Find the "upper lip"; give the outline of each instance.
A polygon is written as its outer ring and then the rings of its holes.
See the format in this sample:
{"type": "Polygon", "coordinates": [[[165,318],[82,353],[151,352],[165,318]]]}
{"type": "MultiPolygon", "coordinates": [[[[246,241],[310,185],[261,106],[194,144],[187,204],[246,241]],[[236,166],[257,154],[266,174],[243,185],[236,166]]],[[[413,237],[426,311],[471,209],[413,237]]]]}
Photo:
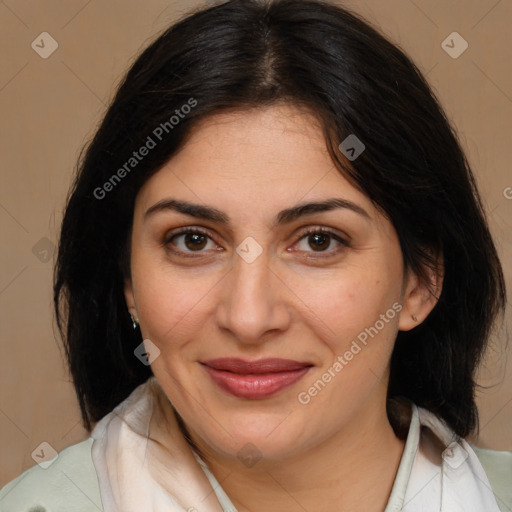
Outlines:
{"type": "Polygon", "coordinates": [[[252,361],[248,361],[238,358],[219,358],[210,360],[202,361],[203,364],[216,370],[227,371],[238,374],[255,374],[276,373],[297,370],[312,366],[311,363],[286,359],[274,358],[263,359],[252,361]]]}

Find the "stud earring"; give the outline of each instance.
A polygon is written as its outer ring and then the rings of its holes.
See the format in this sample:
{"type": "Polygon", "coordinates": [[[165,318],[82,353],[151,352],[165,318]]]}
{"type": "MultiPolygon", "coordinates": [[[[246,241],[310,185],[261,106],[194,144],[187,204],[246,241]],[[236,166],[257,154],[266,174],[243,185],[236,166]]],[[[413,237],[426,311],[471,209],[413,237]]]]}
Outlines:
{"type": "Polygon", "coordinates": [[[137,329],[137,328],[139,324],[138,322],[130,312],[130,316],[132,321],[133,328],[134,330],[137,329]]]}

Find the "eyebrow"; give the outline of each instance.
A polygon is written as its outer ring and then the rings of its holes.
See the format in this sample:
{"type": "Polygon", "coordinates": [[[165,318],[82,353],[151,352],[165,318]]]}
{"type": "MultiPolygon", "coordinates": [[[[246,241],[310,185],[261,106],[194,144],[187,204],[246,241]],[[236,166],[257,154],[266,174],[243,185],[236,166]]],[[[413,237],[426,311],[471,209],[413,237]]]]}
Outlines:
{"type": "MultiPolygon", "coordinates": [[[[318,201],[299,204],[293,207],[280,211],[276,216],[272,227],[276,227],[282,225],[290,223],[301,217],[315,213],[331,211],[335,209],[348,209],[362,216],[367,220],[371,220],[371,216],[362,207],[351,201],[339,198],[332,198],[322,201],[318,201]]],[[[144,215],[144,220],[158,212],[167,211],[175,211],[193,217],[200,219],[213,221],[227,226],[231,223],[229,216],[223,212],[213,207],[192,203],[185,201],[168,198],[160,201],[149,208],[144,215]]]]}

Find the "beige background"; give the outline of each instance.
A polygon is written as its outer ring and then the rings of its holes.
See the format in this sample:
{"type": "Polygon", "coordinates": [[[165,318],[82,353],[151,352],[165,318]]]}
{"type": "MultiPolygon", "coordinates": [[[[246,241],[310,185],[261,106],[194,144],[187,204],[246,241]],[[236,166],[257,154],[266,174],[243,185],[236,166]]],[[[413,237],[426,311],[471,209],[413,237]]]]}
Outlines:
{"type": "MultiPolygon", "coordinates": [[[[1,0],[0,5],[0,43],[3,64],[0,71],[1,149],[0,227],[2,235],[0,274],[0,378],[0,486],[34,464],[31,454],[44,440],[58,450],[85,438],[73,392],[56,338],[51,303],[52,253],[74,164],[82,144],[91,136],[119,79],[133,57],[153,36],[186,10],[203,4],[195,1],[147,0],[44,0],[1,0]],[[31,43],[43,32],[47,32],[58,42],[58,49],[45,60],[31,48],[31,43]]],[[[512,270],[512,188],[510,149],[512,128],[512,46],[511,42],[512,4],[509,0],[385,0],[365,0],[344,2],[376,25],[409,53],[429,80],[459,132],[479,181],[505,271],[510,297],[512,270]],[[455,60],[440,45],[455,30],[470,44],[467,50],[455,60]]],[[[481,433],[478,443],[486,447],[512,450],[512,364],[507,365],[505,345],[512,321],[510,305],[504,326],[498,332],[480,380],[488,389],[480,391],[481,433]]]]}

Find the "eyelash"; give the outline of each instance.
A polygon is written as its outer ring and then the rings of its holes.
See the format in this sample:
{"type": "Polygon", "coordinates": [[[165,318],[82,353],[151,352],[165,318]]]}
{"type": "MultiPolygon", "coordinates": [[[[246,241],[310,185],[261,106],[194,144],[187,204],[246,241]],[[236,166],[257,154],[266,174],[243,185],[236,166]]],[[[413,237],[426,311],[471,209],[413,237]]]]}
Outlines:
{"type": "MultiPolygon", "coordinates": [[[[342,249],[350,246],[348,241],[344,239],[329,229],[322,227],[313,227],[307,229],[301,233],[294,245],[295,245],[303,239],[313,234],[322,234],[327,235],[331,238],[340,243],[341,247],[333,250],[321,251],[304,251],[306,252],[315,254],[314,258],[326,258],[338,254],[342,249]]],[[[216,243],[209,233],[199,228],[184,228],[165,237],[163,244],[166,248],[171,244],[172,240],[181,235],[192,234],[198,234],[206,237],[216,243]]],[[[201,256],[203,251],[183,251],[168,248],[171,252],[185,258],[196,258],[201,256]]]]}

